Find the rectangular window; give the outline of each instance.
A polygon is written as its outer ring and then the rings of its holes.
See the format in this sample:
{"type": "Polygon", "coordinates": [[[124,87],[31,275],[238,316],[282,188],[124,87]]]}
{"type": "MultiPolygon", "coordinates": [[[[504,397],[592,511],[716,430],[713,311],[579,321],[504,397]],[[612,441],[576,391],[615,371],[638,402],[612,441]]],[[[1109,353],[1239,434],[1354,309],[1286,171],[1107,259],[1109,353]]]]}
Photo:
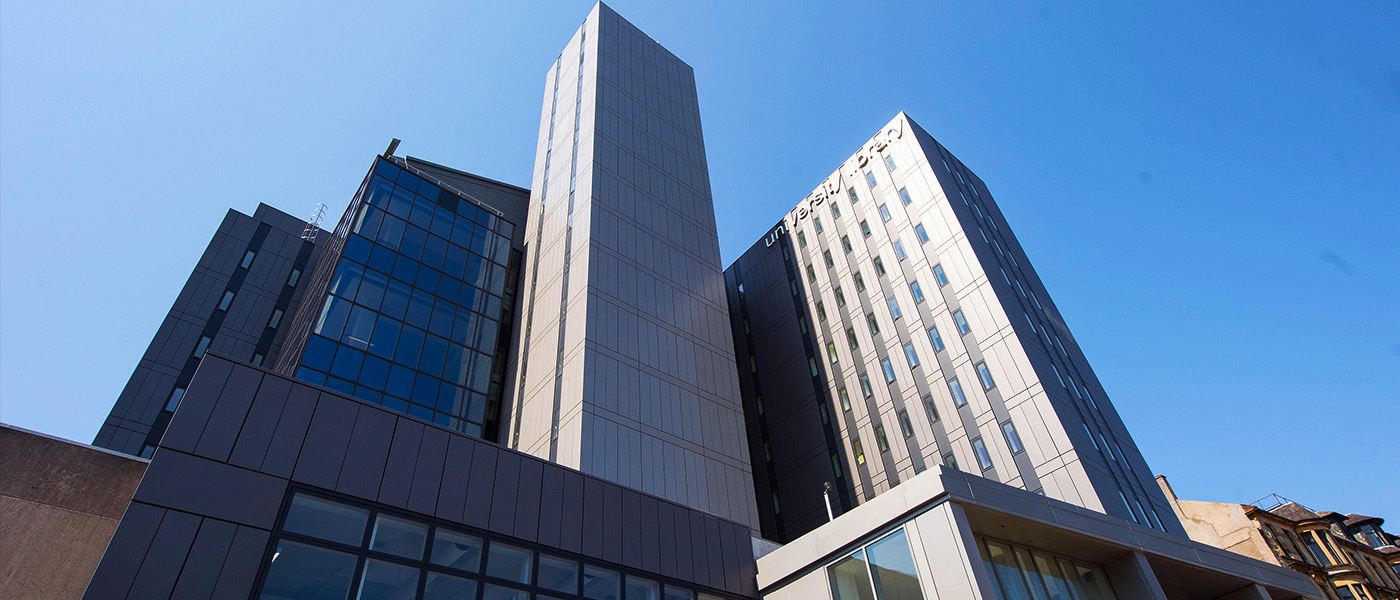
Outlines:
{"type": "Polygon", "coordinates": [[[824,425],[829,424],[829,414],[827,409],[824,403],[818,402],[818,409],[820,416],[821,421],[824,425]]]}
{"type": "Polygon", "coordinates": [[[879,256],[875,256],[872,261],[874,266],[875,272],[877,276],[884,276],[886,273],[882,260],[879,256]]]}
{"type": "Polygon", "coordinates": [[[852,250],[852,246],[848,236],[841,236],[841,242],[844,252],[848,255],[852,250]]]}
{"type": "Polygon", "coordinates": [[[908,362],[911,369],[920,365],[920,363],[914,345],[910,342],[903,343],[903,348],[908,362]]]}
{"type": "Polygon", "coordinates": [[[170,395],[164,408],[164,410],[172,412],[176,409],[185,392],[185,388],[176,387],[170,395]]]}
{"type": "Polygon", "coordinates": [[[291,287],[295,287],[299,281],[301,273],[300,269],[293,269],[289,275],[286,285],[291,287]]]}
{"type": "Polygon", "coordinates": [[[819,217],[818,219],[814,217],[813,222],[815,231],[818,233],[823,233],[824,229],[819,217]]]}
{"type": "Polygon", "coordinates": [[[873,312],[867,314],[867,323],[871,331],[872,335],[878,335],[880,332],[878,321],[873,312]]]}
{"type": "Polygon", "coordinates": [[[925,298],[917,281],[911,281],[909,284],[909,288],[916,305],[924,302],[925,298]]]}
{"type": "Polygon", "coordinates": [[[818,371],[817,362],[815,358],[809,358],[809,367],[811,374],[811,376],[815,377],[818,375],[818,371]]]}
{"type": "Polygon", "coordinates": [[[898,261],[902,261],[907,258],[907,254],[902,244],[902,240],[895,240],[893,243],[893,247],[895,255],[898,261]]]}
{"type": "Polygon", "coordinates": [[[990,455],[981,437],[971,440],[972,447],[979,466],[984,472],[992,467],[990,455]]]}
{"type": "Polygon", "coordinates": [[[866,460],[863,451],[863,447],[859,439],[852,439],[852,446],[853,454],[855,455],[857,464],[860,465],[864,465],[866,460]]]}
{"type": "Polygon", "coordinates": [[[830,363],[834,364],[838,362],[838,356],[836,348],[834,342],[828,342],[827,347],[826,345],[830,363]]]}
{"type": "Polygon", "coordinates": [[[858,292],[862,292],[865,290],[865,286],[862,275],[859,271],[855,271],[852,275],[856,288],[858,292]]]}
{"type": "Polygon", "coordinates": [[[892,364],[889,358],[881,358],[881,367],[887,384],[891,384],[895,382],[896,379],[892,364]]]}
{"type": "Polygon", "coordinates": [[[869,187],[873,189],[877,186],[877,182],[875,177],[872,171],[865,171],[864,174],[869,187]]]}
{"type": "Polygon", "coordinates": [[[934,402],[932,395],[925,394],[922,398],[923,403],[925,408],[930,425],[937,423],[940,419],[940,417],[934,402]]]}
{"type": "Polygon", "coordinates": [[[858,378],[864,398],[871,398],[873,395],[873,389],[867,374],[861,373],[858,378]]]}
{"type": "Polygon", "coordinates": [[[816,282],[816,277],[814,268],[809,263],[805,267],[806,274],[809,282],[815,284],[816,282]]]}
{"type": "Polygon", "coordinates": [[[838,308],[839,307],[845,307],[845,299],[842,291],[839,286],[833,289],[838,308]]]}
{"type": "Polygon", "coordinates": [[[985,361],[976,363],[975,368],[978,374],[985,391],[995,388],[995,384],[987,366],[986,365],[985,361]]]}
{"type": "Polygon", "coordinates": [[[882,222],[888,222],[892,219],[892,215],[888,209],[887,205],[882,203],[878,206],[878,210],[882,220],[882,222]]]}
{"type": "Polygon", "coordinates": [[[959,332],[963,335],[970,333],[970,327],[961,310],[959,309],[954,311],[952,315],[959,332]]]}
{"type": "Polygon", "coordinates": [[[955,456],[951,453],[950,453],[943,456],[943,461],[944,465],[950,468],[955,470],[959,470],[957,462],[955,456]]]}
{"type": "Polygon", "coordinates": [[[250,363],[256,366],[262,366],[266,355],[259,353],[255,353],[250,360],[250,363]]]}
{"type": "Polygon", "coordinates": [[[842,477],[842,470],[840,465],[840,461],[838,455],[832,453],[831,459],[833,470],[836,478],[839,479],[842,477]]]}
{"type": "Polygon", "coordinates": [[[931,344],[935,351],[942,351],[945,347],[938,330],[936,326],[928,327],[927,333],[930,340],[931,344]]]}
{"type": "Polygon", "coordinates": [[[283,310],[279,308],[275,308],[267,324],[267,328],[274,329],[278,327],[283,316],[283,310]]]}
{"type": "Polygon", "coordinates": [[[793,296],[797,296],[799,292],[799,289],[797,285],[795,280],[789,279],[791,293],[793,296]]]}
{"type": "MultiPolygon", "coordinates": [[[[820,301],[816,301],[816,312],[820,322],[824,322],[827,318],[823,303],[820,301]]],[[[747,319],[746,322],[746,331],[747,329],[747,319]]]]}
{"type": "Polygon", "coordinates": [[[209,346],[212,340],[209,336],[202,336],[199,340],[193,354],[194,358],[202,358],[209,346]]]}
{"type": "Polygon", "coordinates": [[[763,396],[759,395],[755,397],[755,403],[757,412],[759,415],[763,415],[765,411],[762,397],[763,396]]]}
{"type": "Polygon", "coordinates": [[[881,453],[889,452],[889,447],[888,442],[883,425],[879,425],[875,427],[875,434],[878,448],[881,453]]]}
{"type": "Polygon", "coordinates": [[[967,400],[959,382],[956,376],[948,379],[947,384],[954,401],[956,407],[961,407],[967,405],[967,400]]]}
{"type": "Polygon", "coordinates": [[[798,231],[797,238],[800,248],[805,248],[807,244],[806,238],[805,236],[805,232],[798,231]]]}
{"type": "Polygon", "coordinates": [[[929,237],[924,226],[920,223],[915,226],[915,230],[916,236],[920,244],[923,244],[928,242],[930,238],[929,237]]]}
{"type": "Polygon", "coordinates": [[[834,260],[829,250],[823,250],[823,258],[825,266],[829,269],[834,267],[834,260]]]}
{"type": "Polygon", "coordinates": [[[831,205],[831,212],[834,220],[841,218],[841,212],[839,206],[835,200],[832,200],[831,205]]]}
{"type": "Polygon", "coordinates": [[[888,155],[884,155],[884,161],[888,171],[894,171],[896,168],[895,163],[892,157],[888,155]]]}
{"type": "Polygon", "coordinates": [[[866,220],[862,220],[859,225],[862,233],[863,237],[867,238],[871,236],[871,230],[866,220]]]}
{"type": "Polygon", "coordinates": [[[859,199],[855,187],[849,187],[847,191],[848,192],[848,196],[852,204],[858,203],[859,199]]]}
{"type": "Polygon", "coordinates": [[[1011,421],[1006,421],[1000,425],[1009,447],[1014,455],[1025,450],[1014,425],[1011,421]]]}
{"type": "Polygon", "coordinates": [[[854,330],[854,328],[847,328],[846,333],[848,339],[848,343],[852,351],[858,350],[859,348],[858,340],[854,330]]]}
{"type": "Polygon", "coordinates": [[[886,300],[893,320],[897,320],[902,317],[902,313],[895,297],[891,297],[886,300]]]}
{"type": "Polygon", "coordinates": [[[843,411],[848,412],[852,409],[847,390],[845,387],[839,389],[838,396],[843,411]]]}
{"type": "Polygon", "coordinates": [[[247,250],[240,264],[240,268],[245,269],[249,268],[253,262],[256,255],[256,252],[252,250],[247,250]]]}
{"type": "Polygon", "coordinates": [[[751,334],[751,326],[750,322],[748,318],[744,318],[742,322],[745,334],[751,334]]]}
{"type": "Polygon", "coordinates": [[[948,285],[949,281],[942,267],[940,262],[940,264],[935,264],[932,269],[939,287],[943,287],[948,285]]]}
{"type": "Polygon", "coordinates": [[[908,205],[912,203],[912,200],[910,195],[905,188],[901,188],[897,191],[899,196],[904,205],[908,205]]]}
{"type": "Polygon", "coordinates": [[[217,310],[222,311],[227,311],[235,296],[234,291],[226,290],[218,305],[217,310]]]}
{"type": "Polygon", "coordinates": [[[912,438],[914,435],[913,425],[907,412],[902,410],[897,413],[897,417],[901,430],[902,435],[906,439],[912,438]]]}

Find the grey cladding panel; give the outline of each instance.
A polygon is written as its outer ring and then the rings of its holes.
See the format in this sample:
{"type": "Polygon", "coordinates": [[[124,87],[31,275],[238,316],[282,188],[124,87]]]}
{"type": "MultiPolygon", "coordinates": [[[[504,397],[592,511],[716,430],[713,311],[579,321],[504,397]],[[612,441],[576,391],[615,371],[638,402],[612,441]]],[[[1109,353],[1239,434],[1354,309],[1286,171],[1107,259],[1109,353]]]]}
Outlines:
{"type": "Polygon", "coordinates": [[[337,491],[362,498],[373,498],[377,496],[395,426],[396,416],[380,408],[361,405],[337,484],[337,491]]]}
{"type": "Polygon", "coordinates": [[[641,509],[641,495],[629,490],[622,490],[620,506],[621,520],[621,534],[622,564],[638,569],[642,568],[642,535],[643,527],[641,509]]]}
{"type": "Polygon", "coordinates": [[[231,374],[212,412],[196,447],[197,454],[221,461],[227,461],[263,378],[263,374],[257,370],[238,369],[231,374]]]}
{"type": "Polygon", "coordinates": [[[127,597],[137,599],[170,597],[182,566],[196,535],[202,519],[197,516],[169,510],[161,523],[150,546],[159,551],[147,552],[127,597]]]}
{"type": "Polygon", "coordinates": [[[566,550],[577,553],[583,553],[585,486],[586,477],[574,470],[557,469],[562,475],[562,493],[560,503],[562,508],[560,534],[560,547],[566,550]]]}
{"type": "Polygon", "coordinates": [[[152,461],[135,495],[134,500],[256,527],[270,529],[274,523],[287,483],[281,479],[161,447],[152,461]]]}
{"type": "Polygon", "coordinates": [[[316,389],[302,384],[293,385],[263,462],[262,469],[264,473],[286,478],[291,476],[299,458],[320,394],[316,389]]]}
{"type": "Polygon", "coordinates": [[[523,458],[520,463],[517,478],[520,487],[514,498],[517,504],[515,517],[514,532],[515,537],[532,542],[538,542],[542,502],[541,494],[542,490],[543,462],[530,458],[523,458]]]}
{"type": "Polygon", "coordinates": [[[432,429],[425,436],[425,442],[420,456],[435,457],[419,463],[422,476],[415,476],[414,494],[410,501],[410,508],[425,507],[417,498],[431,499],[428,489],[438,490],[435,507],[437,516],[459,522],[464,513],[473,510],[483,510],[467,504],[468,487],[481,484],[470,479],[470,470],[477,444],[471,440],[458,436],[443,436],[440,446],[432,429]]]}
{"type": "Polygon", "coordinates": [[[206,598],[212,595],[237,530],[237,525],[213,519],[204,519],[197,534],[174,589],[172,598],[206,598]]]}
{"type": "MultiPolygon", "coordinates": [[[[208,420],[216,405],[214,401],[204,402],[183,402],[176,412],[162,439],[161,445],[170,448],[187,452],[194,452],[208,420]]],[[[223,360],[212,360],[203,362],[192,380],[187,396],[215,399],[219,396],[231,374],[233,365],[223,360]]]]}
{"type": "Polygon", "coordinates": [[[102,558],[83,598],[93,600],[117,597],[125,597],[167,511],[163,509],[133,501],[128,507],[102,558]]]}
{"type": "Polygon", "coordinates": [[[273,376],[269,376],[264,378],[243,425],[229,459],[230,464],[254,470],[261,468],[293,386],[288,380],[273,376]]]}
{"type": "Polygon", "coordinates": [[[253,583],[261,565],[269,537],[269,533],[256,529],[240,526],[229,549],[212,596],[213,600],[245,600],[250,596],[253,583]]]}
{"type": "Polygon", "coordinates": [[[471,473],[468,486],[465,513],[462,519],[462,523],[482,529],[489,529],[489,515],[491,508],[493,484],[471,484],[477,482],[494,482],[498,450],[494,447],[487,444],[475,444],[472,454],[471,473]]]}
{"type": "Polygon", "coordinates": [[[562,544],[562,526],[564,479],[562,471],[559,467],[549,464],[541,463],[541,482],[536,540],[543,545],[559,548],[562,544]]]}
{"type": "Polygon", "coordinates": [[[298,458],[293,476],[294,480],[329,489],[334,489],[357,415],[357,403],[329,400],[318,403],[303,445],[304,450],[298,458]]]}
{"type": "Polygon", "coordinates": [[[519,472],[521,459],[519,455],[509,452],[498,452],[495,473],[493,494],[490,507],[490,523],[489,530],[507,535],[514,536],[514,531],[519,472]]]}
{"type": "Polygon", "coordinates": [[[424,426],[412,420],[399,418],[396,423],[393,440],[387,458],[386,467],[377,498],[379,502],[398,508],[406,508],[409,500],[411,487],[416,476],[415,468],[418,463],[419,446],[423,436],[424,426]]]}

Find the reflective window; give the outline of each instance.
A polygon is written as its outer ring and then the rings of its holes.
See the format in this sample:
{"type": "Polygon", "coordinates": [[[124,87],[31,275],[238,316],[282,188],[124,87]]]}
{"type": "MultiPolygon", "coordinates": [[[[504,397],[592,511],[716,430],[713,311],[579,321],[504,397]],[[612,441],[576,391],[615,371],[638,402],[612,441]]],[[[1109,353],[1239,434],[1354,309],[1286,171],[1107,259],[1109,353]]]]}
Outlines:
{"type": "Polygon", "coordinates": [[[888,442],[883,425],[877,425],[875,428],[875,432],[878,450],[882,453],[889,452],[889,447],[888,442]]]}
{"type": "Polygon", "coordinates": [[[852,251],[852,246],[848,236],[843,235],[841,238],[841,242],[844,252],[848,254],[852,251]]]}
{"type": "Polygon", "coordinates": [[[958,464],[956,458],[952,453],[948,453],[943,456],[943,461],[944,465],[950,468],[955,470],[959,470],[958,464]]]}
{"type": "Polygon", "coordinates": [[[923,600],[917,573],[905,532],[901,529],[870,545],[866,549],[874,584],[876,596],[881,600],[923,600]]]}
{"type": "Polygon", "coordinates": [[[859,349],[859,343],[854,328],[849,328],[845,331],[850,349],[854,351],[859,349]]]}
{"type": "Polygon", "coordinates": [[[836,346],[833,342],[828,342],[826,346],[829,360],[832,364],[838,363],[838,356],[836,346]]]}
{"type": "Polygon", "coordinates": [[[430,572],[427,576],[424,588],[423,600],[476,600],[477,583],[470,579],[434,572],[430,572]]]}
{"type": "Polygon", "coordinates": [[[976,363],[975,367],[984,390],[990,390],[994,388],[995,384],[987,366],[984,360],[981,362],[976,363]]]}
{"type": "Polygon", "coordinates": [[[906,439],[910,438],[914,436],[914,432],[910,418],[907,412],[902,410],[897,413],[897,418],[900,426],[901,432],[906,439]]]}
{"type": "Polygon", "coordinates": [[[1117,600],[1103,571],[1099,566],[1071,561],[1066,558],[978,537],[976,541],[990,581],[1001,598],[1035,598],[1093,600],[1117,600]]]}
{"type": "Polygon", "coordinates": [[[848,187],[847,191],[850,201],[854,204],[858,202],[859,198],[854,187],[848,187]]]}
{"type": "Polygon", "coordinates": [[[371,549],[413,559],[421,559],[428,533],[426,525],[382,514],[377,517],[370,545],[371,549]]]}
{"type": "Polygon", "coordinates": [[[351,554],[326,549],[287,540],[280,540],[275,548],[272,562],[267,573],[260,598],[270,600],[313,597],[318,598],[344,599],[349,595],[358,558],[351,554]],[[316,595],[307,596],[309,590],[316,595]]]}
{"type": "Polygon", "coordinates": [[[415,597],[419,578],[419,570],[415,568],[374,559],[370,559],[366,561],[360,584],[357,600],[397,600],[415,597]]]}
{"type": "Polygon", "coordinates": [[[194,358],[202,358],[209,346],[212,340],[209,336],[202,336],[199,340],[193,353],[194,358]]]}
{"type": "Polygon", "coordinates": [[[833,293],[837,303],[837,307],[845,307],[845,301],[844,294],[839,286],[833,289],[833,293]]]}
{"type": "Polygon", "coordinates": [[[482,600],[530,600],[530,595],[528,591],[491,584],[486,584],[483,590],[482,600]]]}
{"type": "Polygon", "coordinates": [[[360,546],[368,520],[368,510],[299,493],[294,496],[282,529],[289,531],[347,545],[360,546]]]}
{"type": "Polygon", "coordinates": [[[888,171],[895,171],[896,167],[895,163],[892,157],[888,155],[884,155],[884,161],[888,171]]]}
{"type": "Polygon", "coordinates": [[[982,438],[979,437],[972,440],[971,443],[974,453],[980,468],[984,471],[993,467],[989,452],[982,438]]]}
{"type": "Polygon", "coordinates": [[[680,588],[667,584],[665,587],[665,596],[664,600],[693,600],[694,594],[690,589],[680,588]]]}
{"type": "Polygon", "coordinates": [[[925,394],[922,398],[929,422],[931,425],[939,421],[940,417],[934,402],[932,395],[925,394]]]}
{"type": "Polygon", "coordinates": [[[899,196],[904,205],[908,205],[912,203],[910,195],[905,188],[901,188],[897,191],[899,196]]]}
{"type": "Polygon", "coordinates": [[[862,219],[859,224],[863,237],[867,238],[871,236],[872,233],[867,221],[862,219]]]}
{"type": "Polygon", "coordinates": [[[164,408],[164,410],[173,412],[178,406],[186,390],[180,387],[176,387],[171,393],[164,408]]]}
{"type": "Polygon", "coordinates": [[[271,316],[267,325],[268,328],[276,329],[279,325],[284,313],[282,309],[278,308],[275,308],[271,316]]]}
{"type": "Polygon", "coordinates": [[[919,223],[921,224],[916,224],[914,229],[918,240],[920,244],[927,243],[930,239],[923,224],[919,223]]]}
{"type": "Polygon", "coordinates": [[[589,600],[621,600],[619,593],[619,577],[618,573],[589,566],[584,568],[583,585],[583,597],[589,600]]]}
{"type": "Polygon", "coordinates": [[[243,258],[240,263],[240,268],[245,269],[249,268],[253,262],[256,255],[256,252],[252,250],[247,250],[243,258]]]}
{"type": "Polygon", "coordinates": [[[830,250],[823,250],[823,257],[825,266],[829,269],[834,267],[834,261],[832,256],[830,250]]]}
{"type": "Polygon", "coordinates": [[[915,348],[912,342],[905,342],[903,346],[907,361],[911,369],[920,365],[920,362],[915,348]]]}
{"type": "Polygon", "coordinates": [[[477,572],[479,568],[484,546],[483,541],[477,537],[440,528],[436,531],[433,541],[431,552],[430,561],[434,564],[446,566],[470,572],[477,572]]]}
{"type": "Polygon", "coordinates": [[[301,269],[293,269],[290,273],[286,283],[286,285],[291,287],[295,287],[299,281],[301,273],[301,269]]]}
{"type": "Polygon", "coordinates": [[[865,178],[870,188],[874,188],[878,185],[875,177],[871,171],[864,172],[865,178]]]}
{"type": "Polygon", "coordinates": [[[957,377],[948,378],[948,387],[954,400],[955,406],[959,407],[964,406],[967,402],[966,398],[957,377]]]}
{"type": "Polygon", "coordinates": [[[851,405],[848,393],[846,388],[840,388],[838,395],[843,411],[851,411],[851,405]]]}
{"type": "MultiPolygon", "coordinates": [[[[656,582],[629,576],[626,579],[626,593],[625,600],[659,600],[659,586],[656,582]]],[[[776,505],[776,493],[775,495],[775,507],[776,505]]]]}
{"type": "Polygon", "coordinates": [[[865,551],[862,549],[826,568],[833,600],[875,600],[874,592],[865,555],[865,551]]]}
{"type": "Polygon", "coordinates": [[[864,465],[866,460],[863,451],[863,447],[859,439],[852,439],[852,449],[858,465],[864,465]]]}
{"type": "Polygon", "coordinates": [[[818,233],[822,233],[824,229],[823,228],[820,218],[814,217],[813,220],[814,230],[818,233]]]}
{"type": "Polygon", "coordinates": [[[936,351],[942,351],[945,347],[938,330],[936,326],[932,326],[928,328],[927,333],[933,348],[936,351]]]}
{"type": "Polygon", "coordinates": [[[537,585],[549,590],[571,595],[577,593],[578,564],[573,561],[542,554],[539,558],[538,578],[537,585]]]}
{"type": "Polygon", "coordinates": [[[1014,425],[1011,421],[1007,421],[1001,424],[1001,427],[1009,447],[1014,454],[1024,451],[1024,447],[1014,425]]]}
{"type": "Polygon", "coordinates": [[[218,305],[217,310],[222,311],[227,311],[231,304],[235,296],[234,292],[230,290],[226,290],[218,305]]]}
{"type": "Polygon", "coordinates": [[[873,336],[880,333],[878,321],[873,313],[867,313],[867,323],[873,336]]]}
{"type": "Polygon", "coordinates": [[[868,375],[864,373],[861,373],[858,378],[864,398],[869,398],[873,396],[873,390],[868,375]]]}
{"type": "Polygon", "coordinates": [[[892,216],[888,209],[887,205],[882,203],[878,207],[878,211],[880,215],[883,222],[887,222],[891,220],[892,216]]]}
{"type": "Polygon", "coordinates": [[[934,265],[932,269],[937,283],[941,287],[948,285],[949,281],[940,263],[934,265]]]}
{"type": "Polygon", "coordinates": [[[896,381],[895,372],[889,358],[881,358],[881,367],[887,384],[892,384],[896,381]]]}
{"type": "Polygon", "coordinates": [[[959,332],[964,335],[970,333],[970,327],[961,309],[953,311],[952,315],[959,332]]]}
{"type": "MultiPolygon", "coordinates": [[[[822,301],[816,301],[816,310],[819,321],[822,322],[826,321],[827,317],[822,301]]],[[[747,323],[747,320],[744,322],[747,323]]]]}
{"type": "Polygon", "coordinates": [[[808,279],[810,283],[816,283],[816,277],[814,268],[808,263],[805,267],[806,274],[808,279]]]}
{"type": "Polygon", "coordinates": [[[841,212],[838,203],[833,199],[830,206],[833,219],[839,219],[841,216],[841,212]]]}
{"type": "Polygon", "coordinates": [[[926,299],[917,281],[911,281],[909,284],[909,288],[912,296],[916,304],[921,304],[926,299]]]}
{"type": "Polygon", "coordinates": [[[800,248],[805,248],[807,244],[805,234],[805,232],[798,231],[797,238],[800,248]]]}
{"type": "Polygon", "coordinates": [[[887,304],[893,320],[897,320],[902,317],[902,313],[895,297],[891,297],[887,299],[887,304]]]}

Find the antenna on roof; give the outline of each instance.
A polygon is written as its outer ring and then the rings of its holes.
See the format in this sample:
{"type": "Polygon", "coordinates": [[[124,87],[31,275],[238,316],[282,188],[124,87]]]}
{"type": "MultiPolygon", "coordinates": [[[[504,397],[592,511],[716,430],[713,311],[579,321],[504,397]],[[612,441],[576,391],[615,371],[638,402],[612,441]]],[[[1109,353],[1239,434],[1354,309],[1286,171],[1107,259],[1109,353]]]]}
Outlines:
{"type": "Polygon", "coordinates": [[[385,157],[393,156],[400,142],[399,138],[392,138],[390,143],[384,153],[385,157]]]}
{"type": "Polygon", "coordinates": [[[327,207],[324,203],[317,203],[314,207],[303,231],[301,239],[314,243],[318,232],[320,231],[325,212],[327,207]]]}

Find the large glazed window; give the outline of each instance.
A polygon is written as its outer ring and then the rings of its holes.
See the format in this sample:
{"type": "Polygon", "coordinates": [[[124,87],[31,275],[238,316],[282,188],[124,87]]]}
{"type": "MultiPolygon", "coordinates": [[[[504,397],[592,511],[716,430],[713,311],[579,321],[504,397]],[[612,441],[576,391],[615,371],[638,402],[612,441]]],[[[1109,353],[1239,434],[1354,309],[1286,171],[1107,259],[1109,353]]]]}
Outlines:
{"type": "Polygon", "coordinates": [[[827,567],[833,600],[924,600],[905,531],[901,529],[880,539],[827,567]]]}
{"type": "Polygon", "coordinates": [[[1056,600],[1116,600],[1101,567],[992,540],[977,538],[977,544],[995,597],[999,600],[1039,599],[1056,600]]]}

